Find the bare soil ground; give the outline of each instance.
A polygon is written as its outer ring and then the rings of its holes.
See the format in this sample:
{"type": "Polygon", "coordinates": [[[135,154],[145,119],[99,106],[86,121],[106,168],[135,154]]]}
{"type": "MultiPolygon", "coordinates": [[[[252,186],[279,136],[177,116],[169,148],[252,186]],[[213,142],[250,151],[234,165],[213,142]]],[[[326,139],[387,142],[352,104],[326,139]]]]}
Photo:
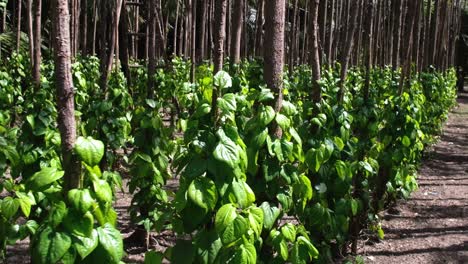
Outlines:
{"type": "Polygon", "coordinates": [[[461,93],[458,100],[459,106],[453,110],[446,124],[440,140],[428,154],[419,172],[418,182],[420,187],[408,201],[402,201],[394,208],[384,213],[383,228],[386,234],[384,240],[376,244],[363,242],[359,253],[364,256],[365,263],[410,263],[415,264],[468,263],[468,93],[461,93]]]}

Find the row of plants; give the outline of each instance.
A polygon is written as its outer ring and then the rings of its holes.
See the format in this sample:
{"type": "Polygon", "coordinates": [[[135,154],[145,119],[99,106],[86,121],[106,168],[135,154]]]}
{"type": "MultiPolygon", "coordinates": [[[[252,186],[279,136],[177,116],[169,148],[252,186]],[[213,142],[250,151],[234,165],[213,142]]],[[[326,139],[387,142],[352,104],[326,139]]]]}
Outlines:
{"type": "Polygon", "coordinates": [[[53,63],[45,61],[41,89],[34,90],[24,72],[29,63],[20,55],[14,55],[0,67],[0,145],[4,147],[0,156],[1,187],[10,195],[2,196],[0,241],[3,247],[31,235],[33,259],[45,263],[105,260],[109,263],[118,263],[123,256],[122,241],[115,227],[116,215],[111,206],[115,187],[121,187],[120,175],[112,169],[129,171],[129,190],[133,196],[130,213],[133,222],[147,231],[172,230],[176,237],[176,244],[164,252],[148,252],[148,261],[161,261],[164,257],[174,263],[271,263],[308,263],[312,261],[327,263],[355,244],[362,229],[369,228],[383,239],[378,213],[397,198],[405,198],[417,188],[416,173],[424,148],[433,142],[456,99],[454,71],[414,74],[401,93],[399,89],[400,72],[387,68],[375,68],[370,71],[370,86],[366,89],[366,71],[353,69],[345,83],[346,91],[344,103],[336,100],[339,83],[339,65],[325,69],[320,84],[324,98],[318,103],[310,100],[311,72],[307,66],[297,67],[285,80],[284,100],[282,110],[276,113],[273,107],[275,96],[263,83],[261,62],[254,61],[242,63],[231,76],[226,72],[214,73],[206,64],[197,68],[196,83],[189,83],[190,63],[177,58],[154,76],[158,89],[152,98],[147,98],[146,83],[148,76],[143,68],[134,69],[134,85],[128,88],[122,72],[113,71],[107,91],[99,89],[99,61],[95,58],[78,58],[73,66],[76,112],[80,136],[76,148],[83,162],[83,188],[66,193],[61,189],[60,136],[57,131],[53,79],[53,63]],[[167,186],[167,180],[177,178],[180,186],[175,190],[167,186]],[[279,125],[282,133],[273,133],[279,125]]]}

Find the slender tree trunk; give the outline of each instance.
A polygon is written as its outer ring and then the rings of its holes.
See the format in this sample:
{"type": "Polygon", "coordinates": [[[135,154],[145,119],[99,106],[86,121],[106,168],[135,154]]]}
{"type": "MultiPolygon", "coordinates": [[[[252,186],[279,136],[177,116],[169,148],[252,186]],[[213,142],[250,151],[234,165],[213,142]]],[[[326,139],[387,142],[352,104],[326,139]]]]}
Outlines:
{"type": "Polygon", "coordinates": [[[320,0],[312,0],[310,10],[310,18],[311,24],[310,28],[311,34],[311,57],[312,79],[313,84],[312,91],[312,100],[317,103],[321,101],[321,88],[318,82],[321,78],[321,74],[319,42],[319,31],[318,16],[319,10],[320,0]]]}
{"type": "Polygon", "coordinates": [[[155,27],[156,21],[156,15],[155,0],[149,0],[149,8],[148,12],[149,18],[148,22],[149,27],[148,32],[149,30],[148,39],[149,37],[148,60],[148,77],[147,88],[148,98],[154,98],[154,76],[156,68],[156,56],[155,51],[156,47],[155,27]]]}
{"type": "Polygon", "coordinates": [[[226,24],[227,0],[215,0],[215,18],[214,38],[215,42],[214,51],[214,57],[213,61],[214,67],[214,72],[215,74],[219,71],[223,69],[224,57],[224,42],[226,35],[226,30],[225,32],[226,24]]]}
{"type": "Polygon", "coordinates": [[[403,23],[402,25],[403,17],[403,1],[405,0],[398,0],[396,5],[395,14],[394,19],[395,17],[394,31],[395,29],[396,38],[394,38],[394,42],[393,47],[394,45],[393,56],[393,68],[395,69],[399,67],[400,65],[400,51],[401,53],[400,47],[402,36],[402,31],[403,23]]]}
{"type": "MultiPolygon", "coordinates": [[[[226,35],[226,24],[227,0],[215,0],[215,16],[214,41],[215,39],[214,48],[214,57],[213,61],[214,65],[214,73],[217,73],[223,69],[224,57],[224,42],[226,35]]],[[[214,90],[213,88],[212,101],[213,117],[215,125],[218,121],[219,114],[217,110],[217,100],[220,92],[216,86],[214,90]]]]}
{"type": "Polygon", "coordinates": [[[240,64],[240,55],[241,41],[243,24],[244,12],[244,8],[245,0],[234,0],[234,5],[233,7],[234,11],[233,18],[231,44],[230,50],[231,64],[240,64]]]}
{"type": "Polygon", "coordinates": [[[295,43],[297,36],[296,26],[297,20],[298,4],[298,0],[294,1],[293,13],[293,17],[292,30],[292,34],[290,34],[289,43],[290,47],[289,58],[289,66],[288,68],[291,75],[293,68],[295,65],[295,43]]]}
{"type": "Polygon", "coordinates": [[[42,0],[35,0],[34,13],[35,13],[34,28],[34,52],[33,75],[33,80],[35,87],[36,92],[40,88],[41,82],[40,68],[41,60],[41,16],[42,4],[42,0]]]}
{"type": "Polygon", "coordinates": [[[402,94],[404,87],[405,83],[410,77],[410,68],[412,60],[412,55],[411,57],[412,52],[413,42],[413,35],[418,9],[421,2],[418,0],[412,0],[408,2],[407,22],[410,22],[406,26],[406,30],[405,34],[406,38],[406,45],[403,49],[405,52],[404,56],[405,60],[403,67],[402,77],[400,78],[399,93],[402,94]]]}
{"type": "Polygon", "coordinates": [[[256,23],[256,32],[255,39],[254,52],[255,56],[260,56],[262,50],[263,34],[263,28],[264,18],[263,20],[264,7],[265,1],[263,0],[258,0],[257,16],[256,23]]]}
{"type": "Polygon", "coordinates": [[[61,135],[62,157],[62,166],[65,172],[64,178],[65,182],[64,186],[66,191],[72,189],[81,187],[81,164],[73,150],[76,138],[76,131],[74,101],[74,95],[71,68],[70,39],[68,5],[68,0],[55,0],[55,23],[53,23],[55,27],[54,49],[55,53],[55,69],[57,96],[58,122],[58,127],[61,135]]]}
{"type": "MultiPolygon", "coordinates": [[[[23,1],[22,0],[18,0],[17,3],[18,3],[17,8],[17,15],[16,40],[17,40],[16,47],[16,51],[18,54],[20,50],[21,36],[21,30],[22,4],[23,1]]],[[[32,0],[28,0],[28,14],[30,9],[29,9],[32,0]]],[[[5,9],[4,13],[6,11],[6,7],[5,8],[5,9]]],[[[30,36],[30,40],[31,42],[31,38],[30,36]]],[[[29,19],[29,16],[28,17],[29,19]]],[[[32,57],[31,58],[32,60],[32,57]]]]}
{"type": "Polygon", "coordinates": [[[96,41],[97,23],[98,18],[97,15],[97,7],[96,0],[94,0],[93,3],[93,24],[92,39],[91,44],[92,42],[92,55],[96,55],[96,41]]]}
{"type": "Polygon", "coordinates": [[[131,84],[131,78],[129,66],[129,49],[128,36],[129,28],[128,23],[127,0],[123,0],[122,7],[121,16],[120,31],[119,37],[120,49],[117,49],[117,54],[120,52],[122,60],[122,69],[125,76],[129,85],[131,84]]]}
{"type": "MultiPolygon", "coordinates": [[[[179,5],[179,0],[176,0],[176,13],[174,29],[173,44],[173,55],[178,55],[178,48],[177,44],[178,44],[177,40],[178,36],[178,33],[180,34],[179,30],[178,32],[179,19],[179,9],[180,3],[179,5]]],[[[180,43],[179,44],[180,46],[180,43]]]]}
{"type": "Polygon", "coordinates": [[[326,49],[327,47],[326,53],[328,57],[327,58],[329,64],[331,65],[333,62],[332,50],[333,40],[333,34],[335,26],[335,0],[330,0],[330,8],[329,15],[330,19],[329,24],[329,33],[327,43],[326,49]]]}
{"type": "MultiPolygon", "coordinates": [[[[28,17],[27,21],[28,25],[28,30],[29,48],[29,52],[31,63],[31,65],[34,65],[34,43],[33,24],[33,4],[32,0],[28,0],[27,5],[27,13],[28,17]]],[[[20,24],[21,23],[18,19],[18,23],[20,24]]],[[[17,18],[20,19],[20,16],[17,18]]],[[[17,27],[20,28],[20,26],[17,27]]]]}
{"type": "Polygon", "coordinates": [[[343,46],[341,60],[341,70],[338,100],[341,103],[343,103],[345,90],[345,83],[347,75],[349,62],[353,45],[356,27],[357,27],[357,18],[359,1],[352,1],[350,19],[349,18],[350,24],[350,28],[349,26],[347,37],[345,42],[343,42],[343,46]]]}
{"type": "Polygon", "coordinates": [[[191,82],[194,83],[196,82],[196,34],[197,8],[197,0],[192,0],[192,6],[191,11],[192,9],[191,32],[191,82]]]}
{"type": "Polygon", "coordinates": [[[82,19],[81,26],[82,27],[81,34],[81,52],[83,56],[87,56],[88,54],[88,6],[88,0],[83,0],[82,3],[81,7],[82,9],[81,14],[82,12],[81,19],[82,19]]]}
{"type": "Polygon", "coordinates": [[[197,6],[196,33],[197,37],[196,42],[196,63],[199,64],[202,62],[205,57],[205,37],[206,27],[207,9],[206,4],[207,6],[207,1],[205,0],[198,0],[197,6]]]}
{"type": "Polygon", "coordinates": [[[367,41],[366,42],[365,64],[366,72],[366,77],[364,89],[364,101],[367,101],[369,98],[370,75],[373,64],[373,46],[374,36],[373,32],[374,12],[374,5],[373,0],[366,0],[367,4],[367,10],[365,30],[366,34],[365,36],[367,41]]]}
{"type": "MultiPolygon", "coordinates": [[[[265,26],[264,73],[264,78],[268,87],[272,90],[276,97],[274,104],[274,108],[277,113],[281,110],[283,99],[283,78],[284,56],[284,46],[285,14],[285,0],[269,0],[266,6],[265,21],[265,26]]],[[[282,134],[281,128],[276,124],[274,124],[271,131],[274,136],[281,138],[282,134]]]]}

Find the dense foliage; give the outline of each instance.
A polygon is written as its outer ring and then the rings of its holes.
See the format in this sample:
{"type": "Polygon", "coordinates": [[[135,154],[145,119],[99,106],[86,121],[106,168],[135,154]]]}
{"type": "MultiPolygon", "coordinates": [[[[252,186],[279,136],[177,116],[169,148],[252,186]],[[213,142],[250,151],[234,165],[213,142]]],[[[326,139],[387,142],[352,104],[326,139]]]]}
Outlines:
{"type": "Polygon", "coordinates": [[[111,205],[115,194],[114,187],[122,187],[119,172],[129,173],[128,188],[133,197],[129,211],[133,222],[149,231],[173,230],[177,243],[165,252],[150,252],[147,257],[154,260],[168,259],[173,263],[285,263],[329,262],[343,248],[356,239],[360,230],[368,227],[383,239],[377,213],[397,198],[406,198],[417,188],[416,173],[424,148],[435,140],[455,100],[455,71],[415,73],[401,92],[399,87],[401,73],[390,68],[371,69],[369,90],[365,89],[366,71],[352,68],[345,84],[347,88],[343,103],[337,101],[340,66],[325,68],[321,82],[323,101],[313,103],[310,95],[311,73],[307,66],[296,67],[285,79],[284,101],[281,111],[277,113],[272,106],[275,96],[263,83],[261,63],[247,60],[231,76],[226,72],[213,73],[210,66],[203,65],[197,68],[196,83],[189,83],[190,63],[175,58],[169,67],[158,70],[155,76],[150,76],[141,68],[134,70],[135,82],[128,88],[123,73],[113,71],[106,91],[99,89],[99,61],[95,58],[77,58],[73,65],[76,111],[80,136],[74,148],[84,167],[82,188],[63,193],[62,184],[63,173],[59,156],[60,136],[57,129],[53,79],[53,64],[47,60],[42,67],[41,89],[35,90],[25,72],[30,63],[22,55],[14,55],[0,66],[0,186],[3,191],[0,206],[0,250],[30,235],[33,260],[42,263],[119,262],[123,256],[122,239],[116,228],[117,216],[111,205]],[[146,98],[146,78],[154,78],[157,89],[154,98],[146,98]],[[174,178],[179,182],[176,189],[167,187],[167,181],[174,178]],[[271,132],[275,124],[282,128],[281,138],[271,132]]]}

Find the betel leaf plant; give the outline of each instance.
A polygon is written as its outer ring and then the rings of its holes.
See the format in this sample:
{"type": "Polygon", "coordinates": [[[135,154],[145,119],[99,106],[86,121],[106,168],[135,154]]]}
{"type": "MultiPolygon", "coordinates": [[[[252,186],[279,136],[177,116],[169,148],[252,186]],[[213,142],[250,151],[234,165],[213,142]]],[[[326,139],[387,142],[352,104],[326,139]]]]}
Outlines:
{"type": "MultiPolygon", "coordinates": [[[[217,92],[216,105],[211,104],[212,98],[205,98],[206,90],[199,96],[197,109],[188,120],[187,127],[184,134],[184,146],[175,160],[175,164],[180,174],[180,185],[174,200],[175,210],[172,224],[175,232],[180,235],[175,246],[166,252],[166,257],[175,263],[195,262],[200,263],[256,263],[260,261],[291,261],[295,263],[305,263],[316,257],[318,253],[310,241],[306,231],[300,228],[301,232],[288,234],[283,242],[277,242],[283,239],[279,235],[269,243],[265,243],[272,229],[279,225],[281,216],[284,212],[277,203],[264,202],[261,206],[255,204],[258,198],[249,183],[249,159],[248,148],[245,142],[249,135],[244,133],[239,124],[245,125],[252,117],[252,105],[256,103],[254,99],[248,102],[247,95],[230,92],[231,78],[227,73],[220,71],[213,78],[213,89],[207,93],[217,92]],[[267,259],[263,258],[265,252],[276,252],[267,259]],[[191,239],[187,240],[185,234],[191,234],[191,239]]],[[[273,110],[262,108],[266,110],[258,113],[260,120],[254,119],[251,123],[259,122],[265,128],[277,115],[273,110]]],[[[280,149],[285,146],[285,142],[278,141],[274,151],[282,161],[290,158],[293,154],[280,149]]],[[[285,118],[278,115],[278,121],[287,130],[285,118]]],[[[289,205],[288,198],[280,195],[278,199],[289,205]]],[[[289,225],[279,230],[288,231],[289,225]]],[[[271,97],[265,91],[265,98],[271,97]]]]}
{"type": "Polygon", "coordinates": [[[109,176],[107,172],[102,173],[97,165],[103,157],[104,147],[102,142],[89,138],[79,137],[76,142],[75,151],[86,169],[83,178],[82,188],[71,190],[64,194],[60,182],[64,174],[60,167],[44,167],[25,182],[25,190],[34,193],[36,201],[46,205],[43,209],[47,211],[46,216],[40,223],[31,240],[32,262],[37,263],[95,263],[102,260],[108,263],[119,263],[124,254],[122,237],[119,231],[115,228],[117,215],[112,208],[113,194],[111,184],[114,178],[109,176]]]}

